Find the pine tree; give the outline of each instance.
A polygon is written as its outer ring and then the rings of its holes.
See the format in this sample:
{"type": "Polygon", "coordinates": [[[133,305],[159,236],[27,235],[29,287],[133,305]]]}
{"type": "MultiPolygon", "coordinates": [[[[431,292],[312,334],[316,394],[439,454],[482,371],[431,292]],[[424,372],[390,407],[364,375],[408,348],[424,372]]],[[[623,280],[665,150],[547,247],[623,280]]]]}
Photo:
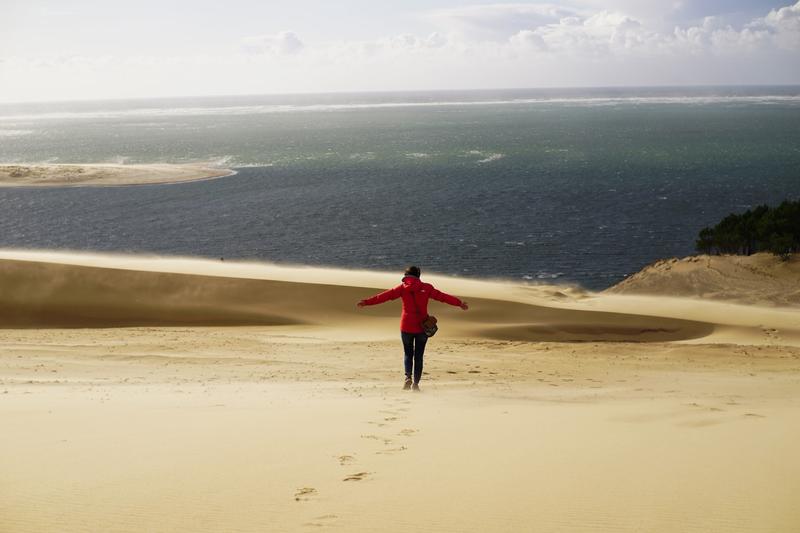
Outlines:
{"type": "Polygon", "coordinates": [[[793,253],[800,251],[800,201],[787,201],[774,208],[762,205],[741,214],[731,214],[725,217],[713,228],[706,227],[701,230],[695,243],[695,247],[698,252],[708,254],[736,254],[749,255],[761,251],[767,251],[786,259],[793,253]]]}

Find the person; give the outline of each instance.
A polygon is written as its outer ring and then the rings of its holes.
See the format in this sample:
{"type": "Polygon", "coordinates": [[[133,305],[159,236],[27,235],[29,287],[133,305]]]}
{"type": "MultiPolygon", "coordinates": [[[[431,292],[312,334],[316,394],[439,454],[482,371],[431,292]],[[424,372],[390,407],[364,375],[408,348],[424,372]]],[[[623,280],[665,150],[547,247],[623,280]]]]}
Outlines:
{"type": "Polygon", "coordinates": [[[405,382],[403,388],[405,390],[412,389],[419,392],[419,384],[422,375],[424,351],[428,338],[423,329],[422,322],[429,316],[427,310],[429,298],[468,310],[468,304],[460,299],[440,291],[430,284],[420,281],[421,269],[416,266],[409,266],[405,271],[401,284],[357,303],[359,308],[366,306],[375,305],[402,297],[402,309],[400,327],[404,353],[405,382]]]}

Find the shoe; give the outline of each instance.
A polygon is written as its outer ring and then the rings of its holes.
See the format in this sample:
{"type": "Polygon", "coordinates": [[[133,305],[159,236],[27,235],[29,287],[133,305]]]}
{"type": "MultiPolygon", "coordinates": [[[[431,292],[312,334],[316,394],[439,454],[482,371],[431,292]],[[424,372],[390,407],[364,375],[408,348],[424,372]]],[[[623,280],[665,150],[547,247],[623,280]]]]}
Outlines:
{"type": "Polygon", "coordinates": [[[406,378],[403,388],[403,390],[408,390],[412,388],[412,379],[410,378],[406,378]]]}
{"type": "Polygon", "coordinates": [[[419,383],[413,383],[412,387],[411,387],[413,391],[418,392],[420,392],[420,388],[418,384],[419,383]]]}

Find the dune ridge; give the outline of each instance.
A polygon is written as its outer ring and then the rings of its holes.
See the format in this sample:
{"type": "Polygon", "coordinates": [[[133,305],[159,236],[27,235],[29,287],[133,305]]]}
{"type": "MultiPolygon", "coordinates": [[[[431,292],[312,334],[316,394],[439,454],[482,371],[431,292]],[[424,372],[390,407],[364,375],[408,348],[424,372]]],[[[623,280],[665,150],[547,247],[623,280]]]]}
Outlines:
{"type": "MultiPolygon", "coordinates": [[[[2,251],[0,257],[0,323],[2,328],[96,328],[154,326],[290,326],[318,330],[332,336],[360,335],[371,339],[396,337],[399,302],[357,310],[356,301],[400,282],[397,274],[190,259],[150,258],[91,254],[2,251]]],[[[700,308],[694,301],[669,298],[590,295],[568,287],[530,285],[433,276],[425,277],[443,290],[469,300],[471,307],[469,313],[434,302],[431,309],[443,322],[442,335],[515,341],[578,341],[659,342],[699,340],[715,343],[714,334],[720,332],[757,343],[767,323],[774,325],[791,344],[800,338],[800,326],[793,326],[792,316],[772,309],[705,303],[700,308]]]]}
{"type": "Polygon", "coordinates": [[[646,267],[605,291],[611,294],[631,294],[662,295],[707,298],[759,305],[794,306],[800,305],[800,258],[796,255],[785,261],[776,256],[766,253],[760,253],[750,256],[720,256],[702,255],[660,260],[646,267]]]}

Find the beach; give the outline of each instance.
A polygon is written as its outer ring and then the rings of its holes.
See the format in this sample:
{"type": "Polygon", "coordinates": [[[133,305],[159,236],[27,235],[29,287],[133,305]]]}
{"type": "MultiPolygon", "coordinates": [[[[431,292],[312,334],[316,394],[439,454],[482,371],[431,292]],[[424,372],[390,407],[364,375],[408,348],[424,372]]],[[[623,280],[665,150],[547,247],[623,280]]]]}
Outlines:
{"type": "Polygon", "coordinates": [[[0,533],[396,533],[800,533],[800,17],[800,1],[629,1],[236,2],[219,3],[54,1],[4,3],[0,57],[0,533]]]}
{"type": "Polygon", "coordinates": [[[113,186],[155,184],[177,183],[217,178],[233,174],[233,170],[198,164],[20,164],[2,164],[0,168],[0,187],[32,187],[113,186]]]}
{"type": "Polygon", "coordinates": [[[442,329],[428,344],[421,393],[403,392],[397,302],[358,310],[354,302],[400,282],[395,273],[183,258],[2,250],[0,258],[0,410],[5,426],[0,445],[0,531],[305,531],[313,528],[352,531],[677,531],[795,531],[800,524],[795,502],[800,486],[800,417],[800,312],[781,299],[750,304],[753,285],[730,278],[729,286],[713,285],[714,299],[681,295],[679,280],[639,285],[629,282],[624,294],[590,292],[573,286],[543,285],[426,275],[424,280],[471,303],[469,312],[432,303],[442,329]]]}

